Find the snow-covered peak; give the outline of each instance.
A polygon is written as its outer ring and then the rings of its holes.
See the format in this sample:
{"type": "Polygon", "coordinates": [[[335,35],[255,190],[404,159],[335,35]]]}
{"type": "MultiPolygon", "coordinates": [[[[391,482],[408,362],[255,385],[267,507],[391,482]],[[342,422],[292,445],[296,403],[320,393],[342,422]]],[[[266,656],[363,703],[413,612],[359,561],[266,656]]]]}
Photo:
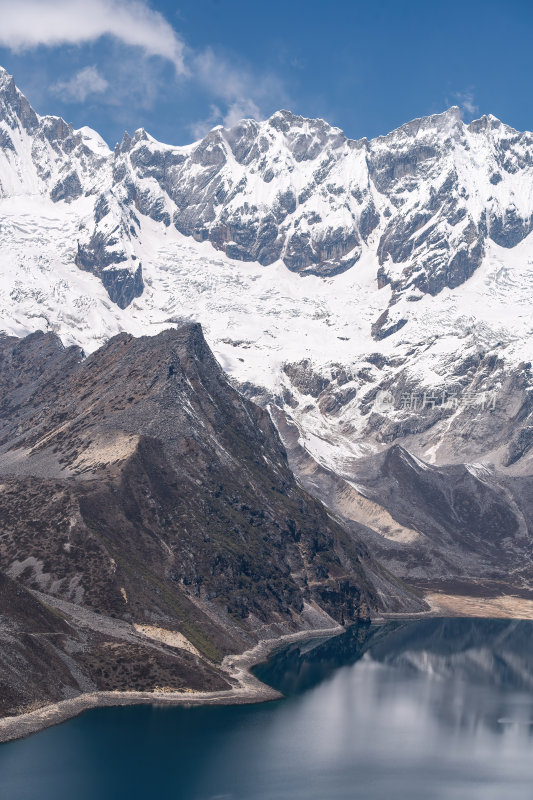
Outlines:
{"type": "Polygon", "coordinates": [[[380,136],[373,140],[375,145],[382,144],[386,146],[395,140],[410,140],[421,137],[431,137],[437,134],[441,137],[460,133],[463,126],[460,108],[456,106],[452,106],[444,112],[414,119],[404,124],[385,135],[380,136]]]}
{"type": "Polygon", "coordinates": [[[27,100],[17,87],[13,78],[6,70],[2,69],[0,73],[0,129],[11,129],[19,131],[23,131],[31,135],[39,123],[39,117],[31,107],[27,100]]]}
{"type": "MultiPolygon", "coordinates": [[[[197,142],[181,147],[160,143],[141,128],[112,150],[91,128],[77,130],[57,116],[38,117],[5,71],[0,74],[1,328],[20,335],[36,328],[50,329],[90,350],[117,331],[154,332],[186,318],[201,321],[223,367],[259,401],[275,400],[297,423],[308,447],[327,464],[337,463],[361,453],[360,438],[394,442],[402,425],[419,432],[418,421],[396,413],[387,421],[371,412],[376,389],[412,392],[475,385],[484,391],[505,380],[493,377],[530,361],[533,248],[533,135],[518,132],[491,116],[464,125],[457,108],[412,121],[383,137],[353,141],[323,120],[311,120],[281,110],[265,121],[243,120],[228,129],[218,126],[197,142]]],[[[527,437],[519,432],[514,452],[521,452],[527,437]]],[[[429,433],[422,454],[432,456],[429,433]]],[[[517,401],[515,413],[527,421],[517,401]]]]}
{"type": "Polygon", "coordinates": [[[8,73],[6,69],[0,65],[0,90],[1,88],[2,90],[6,83],[7,83],[13,80],[12,76],[8,73]]]}
{"type": "Polygon", "coordinates": [[[83,144],[99,156],[107,158],[111,155],[111,151],[108,145],[102,136],[88,126],[83,126],[75,132],[81,136],[83,144]]]}
{"type": "MultiPolygon", "coordinates": [[[[479,268],[489,237],[502,246],[514,246],[531,230],[533,215],[531,190],[533,141],[530,134],[520,134],[490,116],[464,125],[458,107],[409,122],[388,134],[372,140],[352,140],[322,119],[308,119],[282,109],[263,122],[245,119],[228,129],[216,127],[201,140],[183,148],[159,143],[143,129],[125,135],[112,154],[98,134],[86,128],[81,133],[57,117],[37,117],[6,73],[4,80],[1,184],[5,195],[37,191],[70,203],[82,196],[94,196],[94,224],[85,226],[80,238],[79,264],[119,263],[122,276],[128,263],[136,292],[142,289],[138,266],[129,261],[134,253],[138,212],[199,241],[207,240],[232,258],[267,265],[280,259],[291,270],[307,275],[332,276],[355,266],[368,249],[376,253],[380,264],[376,278],[379,286],[391,285],[395,303],[399,294],[435,293],[462,283],[479,268]]],[[[393,310],[375,327],[376,336],[386,335],[392,328],[393,310]]]]}

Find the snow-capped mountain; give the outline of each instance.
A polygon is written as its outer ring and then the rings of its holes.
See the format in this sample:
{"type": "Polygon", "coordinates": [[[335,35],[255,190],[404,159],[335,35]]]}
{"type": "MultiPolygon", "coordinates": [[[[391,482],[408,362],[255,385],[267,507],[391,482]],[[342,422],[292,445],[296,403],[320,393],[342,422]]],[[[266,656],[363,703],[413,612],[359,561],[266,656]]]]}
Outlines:
{"type": "Polygon", "coordinates": [[[155,333],[182,319],[199,320],[221,364],[247,394],[296,425],[297,439],[320,463],[353,482],[359,459],[398,440],[421,458],[433,463],[480,461],[513,471],[528,472],[533,441],[531,371],[533,244],[533,134],[517,132],[491,116],[464,125],[457,108],[412,122],[377,140],[352,141],[322,120],[307,120],[283,110],[264,122],[245,120],[231,129],[215,128],[203,140],[180,148],[159,143],[141,129],[112,150],[90,129],[75,130],[58,117],[38,117],[5,71],[0,71],[0,167],[1,329],[18,336],[39,328],[58,332],[64,341],[93,350],[116,332],[155,333]]]}

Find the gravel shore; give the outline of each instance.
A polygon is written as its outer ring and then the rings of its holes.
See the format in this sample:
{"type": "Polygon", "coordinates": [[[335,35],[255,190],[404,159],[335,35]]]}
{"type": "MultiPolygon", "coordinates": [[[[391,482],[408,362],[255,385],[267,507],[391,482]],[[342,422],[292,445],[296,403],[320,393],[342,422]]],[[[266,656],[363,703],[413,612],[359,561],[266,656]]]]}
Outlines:
{"type": "Polygon", "coordinates": [[[241,654],[226,656],[221,665],[222,673],[236,686],[229,690],[213,692],[178,691],[152,692],[126,691],[99,691],[88,693],[15,716],[0,718],[0,743],[24,737],[65,721],[87,710],[98,707],[137,705],[180,706],[248,704],[280,699],[282,695],[256,678],[250,671],[251,667],[265,660],[271,652],[281,646],[297,641],[320,637],[330,637],[342,633],[344,628],[340,626],[335,628],[308,630],[271,639],[261,640],[257,645],[241,654]]]}

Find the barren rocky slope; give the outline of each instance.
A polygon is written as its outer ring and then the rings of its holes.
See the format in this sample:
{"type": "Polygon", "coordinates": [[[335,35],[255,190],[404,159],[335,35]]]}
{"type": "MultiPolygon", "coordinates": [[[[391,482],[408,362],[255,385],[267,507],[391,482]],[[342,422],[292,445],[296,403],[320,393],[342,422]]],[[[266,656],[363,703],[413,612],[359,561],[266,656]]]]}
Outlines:
{"type": "Polygon", "coordinates": [[[44,599],[36,597],[20,583],[0,572],[0,718],[26,712],[88,692],[114,690],[152,691],[156,688],[190,691],[227,690],[230,686],[214,665],[186,650],[168,646],[138,633],[129,625],[105,625],[105,618],[91,625],[87,617],[74,618],[51,607],[44,599]]]}
{"type": "Polygon", "coordinates": [[[360,458],[343,472],[334,472],[314,460],[298,440],[296,426],[288,424],[278,410],[277,417],[278,427],[288,451],[290,464],[304,487],[313,495],[320,498],[342,521],[347,528],[357,531],[371,553],[395,574],[414,586],[447,591],[453,594],[493,597],[509,594],[525,598],[532,598],[533,512],[533,478],[527,474],[513,474],[477,463],[436,465],[422,461],[399,444],[393,444],[379,453],[360,458]]]}
{"type": "MultiPolygon", "coordinates": [[[[48,663],[39,683],[54,682],[51,700],[90,685],[112,688],[158,685],[219,689],[224,682],[213,667],[226,653],[242,651],[260,639],[318,627],[329,628],[367,618],[373,609],[420,609],[422,603],[375,564],[354,532],[348,533],[296,484],[276,430],[267,413],[232,389],[210,351],[197,324],[139,339],[123,333],[86,359],[77,347],[65,348],[55,335],[38,333],[24,339],[0,338],[0,566],[10,598],[19,584],[27,615],[13,619],[9,596],[2,608],[8,627],[3,678],[9,683],[17,673],[14,664],[28,659],[33,674],[48,663]],[[43,624],[60,644],[35,654],[21,641],[13,653],[9,627],[33,637],[35,608],[50,621],[43,624]],[[182,648],[142,644],[131,625],[181,634],[182,648]],[[113,626],[112,619],[130,624],[130,641],[123,642],[113,626]],[[56,687],[52,664],[62,659],[66,678],[56,687]],[[94,612],[109,621],[108,629],[94,631],[94,612]],[[35,592],[55,609],[45,611],[26,589],[35,592]],[[83,632],[83,608],[91,621],[91,633],[83,632]],[[200,666],[193,680],[189,677],[195,663],[200,666]]],[[[27,686],[17,693],[29,703],[27,686]]],[[[36,689],[35,701],[43,697],[44,689],[36,689]]]]}

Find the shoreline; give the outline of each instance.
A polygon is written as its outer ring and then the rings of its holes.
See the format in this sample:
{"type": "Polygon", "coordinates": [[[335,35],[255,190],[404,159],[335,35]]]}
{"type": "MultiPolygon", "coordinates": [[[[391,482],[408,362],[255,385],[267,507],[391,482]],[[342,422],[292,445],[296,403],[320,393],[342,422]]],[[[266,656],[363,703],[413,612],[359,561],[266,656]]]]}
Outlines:
{"type": "MultiPolygon", "coordinates": [[[[230,682],[237,683],[233,688],[214,692],[183,691],[95,691],[43,706],[37,709],[14,716],[0,718],[0,744],[23,738],[73,718],[88,710],[98,708],[137,705],[150,705],[162,707],[186,707],[206,705],[234,705],[266,702],[281,699],[284,695],[260,681],[251,673],[250,669],[265,660],[277,649],[294,642],[319,638],[331,638],[344,632],[346,628],[340,625],[330,628],[311,629],[260,641],[253,647],[239,654],[226,655],[221,664],[221,670],[230,682]]],[[[423,597],[429,606],[428,611],[400,613],[383,613],[371,618],[370,624],[381,625],[391,621],[412,621],[436,618],[482,618],[533,619],[533,601],[522,601],[515,596],[505,595],[495,598],[474,598],[431,591],[423,597]]]]}
{"type": "Polygon", "coordinates": [[[282,694],[260,681],[249,670],[263,661],[278,648],[298,641],[319,638],[330,638],[341,634],[346,630],[342,625],[330,628],[314,629],[288,634],[272,639],[260,640],[254,647],[239,654],[225,655],[220,668],[231,681],[239,683],[234,688],[212,692],[186,691],[98,691],[86,693],[13,716],[0,718],[0,744],[24,738],[52,726],[60,724],[81,714],[85,711],[97,708],[137,705],[147,705],[171,707],[186,707],[206,705],[234,705],[266,702],[283,698],[282,694]]]}

